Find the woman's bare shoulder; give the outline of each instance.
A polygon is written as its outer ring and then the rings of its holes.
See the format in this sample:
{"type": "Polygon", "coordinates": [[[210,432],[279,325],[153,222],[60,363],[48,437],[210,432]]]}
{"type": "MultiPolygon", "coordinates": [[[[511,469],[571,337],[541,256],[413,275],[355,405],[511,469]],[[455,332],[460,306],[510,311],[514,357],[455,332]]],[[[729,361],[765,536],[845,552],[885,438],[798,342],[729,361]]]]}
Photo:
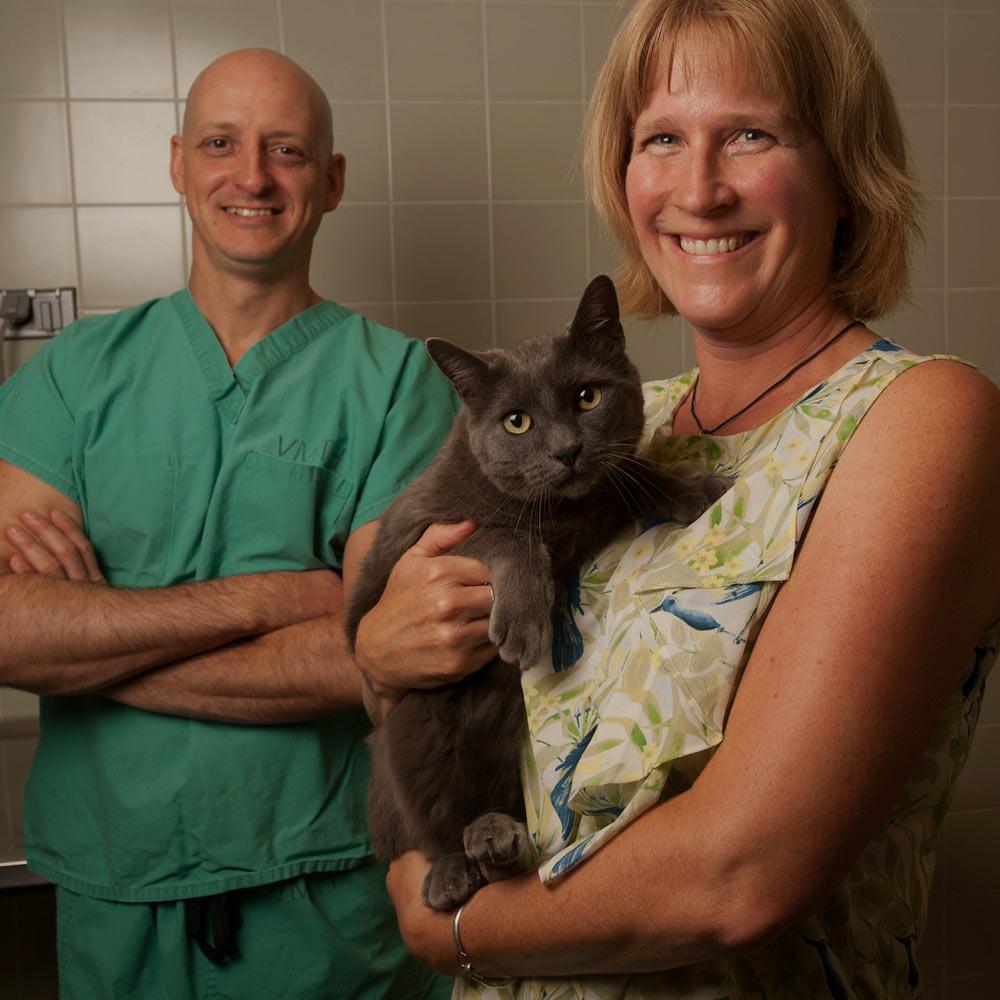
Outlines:
{"type": "Polygon", "coordinates": [[[839,535],[874,532],[882,542],[894,535],[903,543],[922,538],[925,554],[936,550],[980,565],[980,584],[995,593],[995,611],[1000,616],[1000,519],[997,515],[1000,487],[1000,389],[979,371],[961,362],[943,359],[924,362],[904,372],[882,392],[858,427],[834,471],[816,517],[839,535]],[[865,527],[847,528],[861,517],[869,522],[865,527]]]}
{"type": "Polygon", "coordinates": [[[976,368],[957,360],[942,358],[924,361],[903,372],[887,387],[871,409],[865,421],[872,430],[891,434],[897,439],[930,434],[939,435],[960,434],[962,440],[970,434],[969,443],[990,440],[1000,434],[1000,389],[976,368]]]}

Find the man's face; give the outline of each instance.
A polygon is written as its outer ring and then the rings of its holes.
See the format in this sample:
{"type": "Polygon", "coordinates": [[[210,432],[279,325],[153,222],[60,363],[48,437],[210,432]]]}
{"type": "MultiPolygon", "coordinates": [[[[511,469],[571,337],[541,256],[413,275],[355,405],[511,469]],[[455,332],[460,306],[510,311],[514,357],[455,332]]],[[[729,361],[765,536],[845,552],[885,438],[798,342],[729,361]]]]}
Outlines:
{"type": "Polygon", "coordinates": [[[266,279],[307,268],[313,240],[324,213],[335,209],[343,192],[344,158],[330,153],[329,130],[315,91],[295,66],[269,54],[253,53],[230,56],[209,68],[191,90],[182,137],[172,139],[171,174],[176,191],[184,195],[192,222],[195,266],[243,276],[266,279]]]}

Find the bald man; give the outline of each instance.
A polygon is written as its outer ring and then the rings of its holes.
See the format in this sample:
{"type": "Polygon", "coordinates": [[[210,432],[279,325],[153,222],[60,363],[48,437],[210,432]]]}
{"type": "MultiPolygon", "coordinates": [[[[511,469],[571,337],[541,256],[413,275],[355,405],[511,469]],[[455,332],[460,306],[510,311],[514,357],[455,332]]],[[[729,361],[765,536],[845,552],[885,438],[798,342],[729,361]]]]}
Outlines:
{"type": "MultiPolygon", "coordinates": [[[[367,765],[361,679],[341,638],[343,597],[373,536],[381,510],[428,461],[449,429],[456,407],[452,393],[417,343],[319,297],[309,285],[310,254],[319,223],[341,201],[345,158],[333,151],[330,107],[314,80],[278,53],[247,49],[210,64],[191,87],[181,135],[171,140],[170,173],[194,228],[189,287],[115,315],[85,318],[62,333],[0,389],[0,629],[0,682],[41,694],[41,741],[28,785],[25,832],[30,868],[57,884],[61,994],[64,1000],[179,998],[420,998],[446,995],[450,986],[404,954],[380,870],[370,858],[364,820],[367,765]]],[[[471,667],[486,659],[484,582],[472,576],[450,581],[469,595],[454,642],[471,667]]],[[[413,558],[453,565],[443,554],[469,527],[431,532],[413,558]]],[[[458,612],[427,610],[425,623],[448,624],[458,612]]],[[[419,582],[397,596],[396,617],[407,607],[419,582]]]]}

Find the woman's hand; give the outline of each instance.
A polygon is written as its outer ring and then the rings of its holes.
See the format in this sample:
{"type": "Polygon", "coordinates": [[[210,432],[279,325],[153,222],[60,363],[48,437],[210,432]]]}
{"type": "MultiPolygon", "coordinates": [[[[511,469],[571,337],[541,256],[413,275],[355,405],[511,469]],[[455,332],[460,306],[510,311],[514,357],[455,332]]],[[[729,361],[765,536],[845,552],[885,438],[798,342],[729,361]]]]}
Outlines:
{"type": "Polygon", "coordinates": [[[21,515],[22,525],[8,525],[4,530],[5,539],[17,550],[9,559],[9,569],[16,574],[40,574],[56,579],[105,584],[105,579],[99,567],[92,545],[74,520],[62,511],[54,508],[47,518],[33,510],[26,510],[21,515]]]}
{"type": "Polygon", "coordinates": [[[396,909],[401,935],[406,946],[417,958],[438,971],[455,977],[460,974],[451,931],[452,914],[436,911],[423,904],[421,890],[431,865],[427,858],[416,851],[410,851],[391,863],[386,881],[389,894],[396,909]]]}
{"type": "Polygon", "coordinates": [[[476,529],[469,521],[456,524],[432,524],[415,544],[402,555],[392,571],[381,599],[359,622],[354,659],[385,710],[412,688],[433,688],[459,679],[487,664],[496,654],[496,648],[489,642],[488,633],[492,599],[489,570],[475,559],[447,554],[476,529]]]}

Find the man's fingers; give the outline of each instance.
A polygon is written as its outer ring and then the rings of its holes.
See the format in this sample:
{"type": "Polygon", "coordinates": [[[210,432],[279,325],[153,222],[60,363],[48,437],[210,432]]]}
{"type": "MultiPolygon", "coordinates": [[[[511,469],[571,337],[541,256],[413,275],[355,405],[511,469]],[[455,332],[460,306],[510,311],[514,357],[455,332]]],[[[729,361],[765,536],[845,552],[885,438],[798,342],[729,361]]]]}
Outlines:
{"type": "Polygon", "coordinates": [[[61,563],[49,549],[39,539],[33,532],[18,526],[10,526],[5,531],[5,536],[30,567],[29,571],[56,578],[64,578],[68,575],[61,563]]]}
{"type": "Polygon", "coordinates": [[[15,554],[10,557],[8,564],[12,572],[16,574],[24,574],[33,572],[32,568],[23,557],[15,554]]]}
{"type": "Polygon", "coordinates": [[[431,557],[443,555],[468,537],[476,530],[477,526],[474,522],[467,520],[452,524],[437,523],[429,526],[410,551],[426,557],[431,557]]]}
{"type": "Polygon", "coordinates": [[[54,509],[50,515],[50,520],[73,544],[79,553],[85,568],[88,578],[91,582],[104,583],[105,579],[100,569],[92,545],[76,523],[71,517],[60,510],[54,509]]]}
{"type": "Polygon", "coordinates": [[[22,556],[28,568],[23,568],[18,572],[34,572],[57,578],[64,578],[79,582],[104,582],[91,545],[72,518],[61,511],[55,509],[47,519],[35,511],[29,510],[20,514],[24,527],[12,526],[7,533],[8,538],[22,556]]]}

